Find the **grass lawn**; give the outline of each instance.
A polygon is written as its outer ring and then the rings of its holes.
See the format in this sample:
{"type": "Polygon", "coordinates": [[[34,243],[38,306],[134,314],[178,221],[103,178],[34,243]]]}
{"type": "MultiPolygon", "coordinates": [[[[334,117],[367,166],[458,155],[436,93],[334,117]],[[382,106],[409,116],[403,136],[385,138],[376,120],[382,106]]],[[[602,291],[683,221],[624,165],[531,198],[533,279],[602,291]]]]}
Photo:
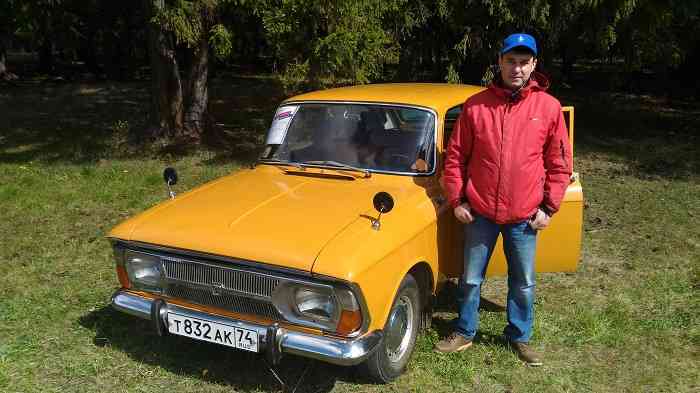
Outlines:
{"type": "MultiPolygon", "coordinates": [[[[282,390],[260,357],[178,337],[158,338],[147,322],[114,311],[107,305],[117,282],[106,232],[120,221],[166,198],[160,171],[168,164],[179,168],[182,191],[244,166],[259,142],[282,94],[265,79],[237,79],[215,83],[212,101],[217,120],[223,123],[231,140],[228,152],[200,151],[179,157],[127,151],[125,134],[142,125],[148,98],[145,84],[73,84],[25,83],[0,90],[0,392],[277,392],[282,390]]],[[[497,341],[506,315],[483,312],[479,343],[466,352],[447,356],[433,353],[432,346],[455,313],[453,304],[442,305],[446,311],[436,314],[434,327],[421,337],[407,373],[388,386],[367,385],[351,370],[287,356],[278,371],[293,386],[303,376],[298,392],[700,392],[699,350],[700,226],[700,103],[670,102],[657,98],[565,90],[559,93],[563,103],[576,105],[576,170],[581,173],[586,200],[583,256],[577,273],[539,276],[534,346],[545,354],[545,367],[525,368],[497,341]]],[[[490,279],[485,289],[490,297],[505,298],[503,279],[490,279]]]]}

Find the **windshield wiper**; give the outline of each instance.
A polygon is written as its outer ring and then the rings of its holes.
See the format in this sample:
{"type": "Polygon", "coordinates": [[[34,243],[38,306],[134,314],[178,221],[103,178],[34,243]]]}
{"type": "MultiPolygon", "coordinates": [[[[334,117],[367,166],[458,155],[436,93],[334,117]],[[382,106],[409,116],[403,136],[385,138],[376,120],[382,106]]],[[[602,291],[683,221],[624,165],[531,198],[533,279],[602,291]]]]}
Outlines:
{"type": "Polygon", "coordinates": [[[329,166],[334,168],[332,169],[338,169],[359,172],[363,173],[365,178],[371,177],[371,173],[368,169],[360,168],[349,165],[335,161],[329,160],[313,160],[311,161],[305,161],[299,164],[303,166],[312,165],[329,166]]]}
{"type": "Polygon", "coordinates": [[[277,165],[290,166],[296,167],[298,169],[303,169],[302,165],[299,163],[286,160],[268,158],[266,159],[260,159],[257,161],[267,164],[277,165]]]}

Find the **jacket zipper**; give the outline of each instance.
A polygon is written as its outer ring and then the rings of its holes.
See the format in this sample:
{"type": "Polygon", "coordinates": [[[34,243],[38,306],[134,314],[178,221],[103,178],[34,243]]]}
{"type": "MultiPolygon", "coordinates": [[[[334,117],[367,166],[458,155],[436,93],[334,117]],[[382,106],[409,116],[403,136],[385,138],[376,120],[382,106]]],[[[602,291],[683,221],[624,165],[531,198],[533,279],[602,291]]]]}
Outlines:
{"type": "Polygon", "coordinates": [[[501,186],[502,176],[504,161],[504,151],[505,129],[505,117],[509,114],[511,107],[511,103],[508,101],[505,112],[502,119],[501,130],[500,153],[499,171],[498,174],[497,189],[495,195],[495,210],[494,219],[498,221],[499,202],[500,190],[501,186]]]}

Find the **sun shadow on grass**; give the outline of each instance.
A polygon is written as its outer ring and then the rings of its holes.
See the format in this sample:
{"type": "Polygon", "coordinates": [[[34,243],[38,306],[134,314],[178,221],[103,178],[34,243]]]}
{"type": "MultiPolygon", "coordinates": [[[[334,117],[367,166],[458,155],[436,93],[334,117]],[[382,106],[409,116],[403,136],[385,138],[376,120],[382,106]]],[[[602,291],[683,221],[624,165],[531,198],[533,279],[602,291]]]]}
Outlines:
{"type": "Polygon", "coordinates": [[[575,140],[575,158],[584,156],[596,160],[600,154],[613,158],[622,165],[611,172],[610,176],[630,175],[642,179],[662,178],[666,179],[685,180],[696,178],[700,170],[700,135],[697,130],[700,129],[700,104],[692,101],[673,100],[657,97],[612,93],[604,93],[579,89],[566,91],[558,95],[564,105],[574,105],[576,109],[575,140]]]}
{"type": "MultiPolygon", "coordinates": [[[[441,338],[446,337],[455,330],[457,321],[459,305],[459,288],[456,280],[447,280],[435,300],[434,309],[435,313],[432,319],[432,327],[438,334],[441,338]]],[[[480,300],[479,309],[480,313],[488,312],[499,313],[505,312],[505,306],[492,299],[482,296],[480,300]]],[[[495,335],[485,332],[479,331],[475,337],[474,342],[498,345],[503,345],[500,335],[495,335]]]]}
{"type": "MultiPolygon", "coordinates": [[[[192,149],[177,151],[160,150],[144,139],[142,130],[146,130],[150,95],[147,82],[114,83],[110,82],[72,83],[57,84],[35,81],[23,81],[11,89],[0,91],[0,162],[23,163],[37,160],[49,162],[88,163],[103,159],[148,155],[188,155],[192,149]]],[[[271,78],[226,77],[222,79],[215,79],[210,82],[210,113],[218,131],[215,136],[203,139],[203,148],[213,151],[216,156],[207,163],[214,165],[236,161],[253,161],[263,142],[265,132],[277,105],[284,98],[280,86],[271,78]]]]}
{"type": "MultiPolygon", "coordinates": [[[[439,316],[434,316],[432,320],[432,329],[436,331],[438,335],[441,339],[446,337],[455,331],[456,323],[457,321],[453,319],[445,319],[439,316]]],[[[507,343],[502,334],[495,334],[485,331],[479,330],[474,338],[475,343],[497,346],[507,347],[507,343]]]]}
{"type": "Polygon", "coordinates": [[[0,129],[4,130],[0,138],[0,162],[27,162],[35,160],[70,162],[76,163],[91,162],[101,158],[110,156],[113,149],[113,136],[116,130],[142,126],[144,104],[148,99],[144,84],[136,83],[119,83],[62,84],[58,85],[29,81],[23,83],[8,95],[0,95],[0,102],[3,112],[0,118],[0,129]]]}
{"type": "MultiPolygon", "coordinates": [[[[270,371],[267,363],[261,355],[171,335],[163,337],[158,336],[149,321],[144,320],[121,313],[106,305],[82,316],[79,320],[80,325],[95,332],[93,344],[100,347],[109,346],[125,353],[136,362],[163,368],[174,374],[197,378],[209,383],[228,386],[245,391],[252,390],[261,390],[269,392],[282,392],[282,387],[270,371]]],[[[298,383],[297,392],[330,392],[338,380],[354,383],[364,383],[354,368],[347,368],[289,355],[283,357],[281,363],[274,369],[287,385],[287,391],[292,391],[298,383]]]]}
{"type": "Polygon", "coordinates": [[[277,106],[285,97],[281,85],[273,79],[249,77],[251,78],[225,78],[212,81],[210,88],[210,111],[216,123],[216,130],[212,135],[205,137],[204,144],[207,148],[215,152],[214,157],[204,163],[212,165],[217,165],[234,161],[251,163],[256,160],[264,146],[264,138],[277,106]]]}
{"type": "MultiPolygon", "coordinates": [[[[434,311],[453,312],[458,312],[459,296],[459,285],[457,279],[449,279],[444,284],[442,288],[437,294],[433,307],[434,311]]],[[[485,279],[482,285],[482,295],[480,299],[479,308],[480,311],[501,313],[506,311],[505,305],[499,303],[497,300],[484,296],[484,294],[488,288],[486,286],[491,284],[485,279]]]]}
{"type": "MultiPolygon", "coordinates": [[[[51,162],[85,163],[137,154],[189,154],[190,150],[172,152],[155,150],[144,141],[140,131],[146,128],[149,94],[147,82],[130,82],[54,83],[31,81],[23,81],[12,88],[0,92],[0,162],[19,163],[41,160],[51,162]]],[[[576,156],[586,155],[594,159],[599,154],[616,157],[624,163],[623,171],[641,178],[661,178],[684,179],[695,177],[700,171],[700,104],[693,101],[673,100],[649,96],[599,92],[585,87],[554,92],[562,103],[576,106],[576,156]]],[[[285,98],[282,87],[271,78],[227,76],[210,80],[210,112],[217,131],[205,137],[203,147],[215,153],[205,164],[218,165],[235,161],[253,162],[264,143],[264,136],[276,106],[285,98]]]]}

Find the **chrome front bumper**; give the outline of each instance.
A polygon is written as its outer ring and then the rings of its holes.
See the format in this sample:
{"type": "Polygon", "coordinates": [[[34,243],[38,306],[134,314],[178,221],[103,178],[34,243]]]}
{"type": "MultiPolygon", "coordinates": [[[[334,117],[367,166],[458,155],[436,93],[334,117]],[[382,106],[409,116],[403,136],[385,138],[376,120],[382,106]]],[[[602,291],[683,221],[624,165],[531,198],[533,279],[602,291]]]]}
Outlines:
{"type": "Polygon", "coordinates": [[[119,290],[112,297],[112,306],[118,310],[137,317],[153,321],[154,326],[160,335],[167,330],[168,323],[167,318],[168,310],[183,315],[257,331],[258,335],[260,352],[264,352],[271,361],[276,363],[282,354],[292,354],[340,365],[347,366],[359,364],[366,359],[377,349],[383,338],[382,332],[378,330],[353,339],[344,339],[315,335],[293,331],[276,326],[266,326],[201,312],[162,301],[142,297],[135,294],[119,290]]]}

